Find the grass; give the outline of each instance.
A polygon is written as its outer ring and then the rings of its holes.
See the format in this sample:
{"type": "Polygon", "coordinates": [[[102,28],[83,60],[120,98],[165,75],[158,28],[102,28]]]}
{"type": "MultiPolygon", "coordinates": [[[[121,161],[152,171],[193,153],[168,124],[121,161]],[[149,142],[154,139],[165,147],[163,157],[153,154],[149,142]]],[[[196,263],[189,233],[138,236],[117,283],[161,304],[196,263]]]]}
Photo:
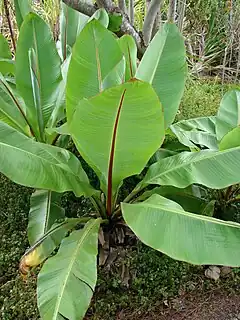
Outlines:
{"type": "MultiPolygon", "coordinates": [[[[116,319],[116,315],[120,309],[142,312],[157,307],[159,302],[178,295],[182,291],[189,292],[196,290],[204,290],[215,287],[226,288],[233,290],[239,290],[240,271],[236,268],[234,276],[214,283],[209,280],[204,279],[204,267],[194,266],[173,260],[139,243],[136,247],[122,248],[116,262],[109,268],[99,268],[98,286],[88,313],[88,319],[97,320],[111,320],[116,319]]],[[[28,245],[26,234],[29,201],[31,190],[14,184],[4,177],[0,175],[0,232],[1,236],[0,241],[0,319],[5,320],[34,320],[39,319],[36,303],[36,276],[32,276],[25,283],[18,274],[18,262],[28,245]]],[[[179,119],[215,114],[222,96],[222,86],[215,81],[188,80],[186,89],[178,117],[179,119]]],[[[66,207],[70,216],[76,211],[88,208],[88,203],[80,199],[76,200],[71,194],[65,194],[61,203],[66,207]]],[[[233,87],[232,85],[224,85],[223,92],[233,87]]]]}
{"type": "Polygon", "coordinates": [[[220,104],[221,99],[226,92],[232,89],[240,89],[240,85],[235,85],[230,83],[222,85],[217,77],[216,79],[200,80],[199,79],[195,80],[189,78],[187,82],[185,91],[177,118],[177,120],[181,120],[185,119],[194,118],[202,116],[210,116],[216,114],[220,104]]]}

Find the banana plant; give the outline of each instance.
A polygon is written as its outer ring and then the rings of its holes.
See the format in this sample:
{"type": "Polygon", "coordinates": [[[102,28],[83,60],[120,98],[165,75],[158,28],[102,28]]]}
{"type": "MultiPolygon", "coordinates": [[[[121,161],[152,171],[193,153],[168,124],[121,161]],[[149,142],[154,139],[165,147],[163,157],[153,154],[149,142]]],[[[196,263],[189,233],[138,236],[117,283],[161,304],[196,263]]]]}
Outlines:
{"type": "MultiPolygon", "coordinates": [[[[204,149],[215,151],[223,151],[229,149],[235,148],[240,146],[240,123],[239,119],[240,105],[240,91],[236,89],[228,92],[224,95],[220,103],[219,109],[216,116],[202,117],[181,121],[171,125],[168,133],[178,139],[179,142],[190,150],[197,151],[204,149]]],[[[234,213],[237,209],[236,204],[240,202],[239,187],[238,185],[232,185],[225,189],[213,192],[213,196],[209,199],[205,192],[201,193],[200,190],[196,196],[196,201],[200,201],[200,198],[208,198],[210,201],[207,206],[213,209],[208,214],[213,215],[215,214],[223,218],[228,219],[234,216],[234,213]]],[[[175,190],[173,193],[179,194],[179,190],[175,190]]]]}
{"type": "Polygon", "coordinates": [[[135,43],[128,37],[119,40],[104,25],[95,19],[90,20],[79,34],[73,47],[66,82],[66,127],[54,131],[68,132],[81,156],[95,172],[99,181],[99,189],[93,188],[77,157],[66,149],[57,146],[48,129],[56,127],[58,121],[50,121],[54,112],[62,79],[59,58],[48,30],[42,20],[33,13],[28,13],[21,26],[16,59],[16,87],[21,97],[17,103],[12,99],[11,110],[16,107],[16,115],[9,117],[15,124],[0,120],[0,171],[16,183],[38,189],[32,197],[28,233],[31,246],[21,260],[20,267],[25,275],[32,266],[42,265],[38,276],[37,293],[39,311],[43,320],[67,319],[72,320],[83,319],[90,303],[96,285],[97,275],[98,239],[100,230],[107,233],[118,227],[130,228],[141,241],[173,258],[196,264],[212,264],[240,266],[239,248],[240,240],[240,224],[223,221],[198,213],[207,206],[200,201],[191,205],[184,203],[182,193],[192,199],[191,194],[194,190],[194,184],[201,184],[210,188],[222,189],[240,181],[239,163],[240,157],[240,146],[222,151],[216,150],[185,151],[179,154],[168,153],[149,166],[149,161],[163,143],[166,129],[173,121],[182,96],[186,72],[184,40],[175,25],[168,23],[155,36],[137,69],[135,43]],[[65,218],[65,213],[58,203],[59,193],[72,190],[76,197],[84,196],[91,199],[94,209],[91,214],[76,218],[65,218]],[[144,177],[125,198],[121,196],[125,178],[136,175],[144,177]],[[179,191],[175,197],[170,197],[174,189],[179,191]],[[17,121],[21,114],[22,123],[17,121]],[[148,166],[146,174],[141,173],[148,166]]]}

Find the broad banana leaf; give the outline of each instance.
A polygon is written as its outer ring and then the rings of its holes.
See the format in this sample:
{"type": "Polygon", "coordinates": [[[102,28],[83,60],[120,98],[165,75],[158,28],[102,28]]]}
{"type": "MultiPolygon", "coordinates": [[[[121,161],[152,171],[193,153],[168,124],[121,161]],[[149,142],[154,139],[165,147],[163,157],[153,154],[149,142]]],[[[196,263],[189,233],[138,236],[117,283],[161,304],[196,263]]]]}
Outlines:
{"type": "Polygon", "coordinates": [[[20,28],[26,15],[31,11],[30,1],[28,0],[14,0],[14,4],[15,12],[17,23],[18,28],[20,31],[20,28]]]}
{"type": "Polygon", "coordinates": [[[221,101],[217,116],[216,123],[216,131],[217,139],[220,141],[225,135],[236,127],[240,125],[240,90],[233,90],[226,93],[221,101]]]}
{"type": "Polygon", "coordinates": [[[178,139],[180,143],[191,148],[200,148],[205,147],[211,150],[218,150],[218,147],[216,135],[207,132],[195,130],[191,130],[191,131],[184,130],[178,126],[178,123],[174,124],[176,125],[171,125],[171,129],[178,139]]]}
{"type": "Polygon", "coordinates": [[[31,135],[30,132],[29,124],[26,117],[25,112],[25,107],[22,102],[18,97],[15,92],[9,85],[5,80],[3,76],[0,73],[0,121],[2,121],[6,123],[21,132],[27,135],[31,135]]]}
{"type": "Polygon", "coordinates": [[[91,300],[96,283],[97,277],[97,263],[98,241],[98,234],[101,219],[96,219],[88,222],[83,229],[75,231],[68,237],[64,239],[57,254],[53,257],[48,259],[42,268],[39,274],[37,291],[38,301],[38,306],[40,311],[41,319],[45,320],[72,319],[82,320],[84,316],[91,300]]]}
{"type": "Polygon", "coordinates": [[[176,202],[183,207],[184,210],[187,211],[198,214],[202,214],[203,213],[208,203],[205,199],[198,197],[194,194],[194,189],[190,186],[186,188],[182,188],[182,189],[170,186],[161,186],[145,192],[136,200],[141,201],[143,201],[149,198],[150,198],[151,195],[156,194],[160,195],[168,199],[176,202]]]}
{"type": "Polygon", "coordinates": [[[96,20],[91,20],[84,28],[78,37],[75,45],[73,49],[72,56],[69,68],[67,84],[67,115],[70,119],[74,110],[82,98],[88,98],[94,96],[103,90],[103,80],[121,60],[123,55],[122,54],[116,39],[112,33],[102,26],[100,22],[96,20]]]}
{"type": "Polygon", "coordinates": [[[85,223],[87,219],[81,218],[69,218],[62,222],[54,224],[51,228],[28,249],[21,259],[20,264],[20,270],[23,275],[26,275],[30,269],[35,267],[39,265],[46,260],[59,245],[68,232],[75,228],[80,222],[85,223]]]}
{"type": "Polygon", "coordinates": [[[48,26],[40,17],[33,13],[29,13],[22,24],[19,36],[16,57],[16,82],[17,88],[24,100],[27,107],[27,117],[34,130],[39,132],[39,122],[42,120],[45,127],[55,106],[58,92],[58,88],[61,80],[61,71],[60,58],[58,55],[51,31],[48,26]],[[32,65],[30,69],[29,56],[29,51],[31,49],[32,60],[32,65]],[[32,83],[33,73],[35,79],[36,85],[34,90],[32,83]],[[35,95],[36,87],[39,92],[37,98],[35,95]],[[38,100],[39,108],[36,107],[36,98],[38,100]],[[39,113],[41,113],[43,120],[39,119],[39,113]],[[42,112],[39,112],[40,107],[42,112]]]}
{"type": "Polygon", "coordinates": [[[240,147],[238,147],[222,151],[210,151],[186,152],[170,157],[161,160],[151,166],[143,180],[136,188],[138,191],[148,184],[171,185],[180,188],[184,188],[192,184],[196,183],[204,185],[210,188],[221,189],[240,182],[240,172],[239,168],[240,158],[240,147]]]}
{"type": "Polygon", "coordinates": [[[177,203],[158,195],[154,195],[143,203],[133,204],[122,203],[122,210],[124,218],[126,222],[141,241],[157,250],[162,252],[175,259],[188,262],[194,264],[210,264],[223,265],[240,267],[240,257],[239,253],[240,239],[240,224],[232,222],[223,221],[206,216],[197,215],[186,211],[177,203]]]}
{"type": "Polygon", "coordinates": [[[68,47],[72,47],[75,43],[77,37],[83,27],[87,22],[89,18],[89,17],[73,9],[62,2],[61,3],[60,28],[60,34],[61,52],[63,60],[67,59],[68,53],[68,47]]]}
{"type": "Polygon", "coordinates": [[[123,35],[118,41],[120,47],[124,55],[126,63],[125,80],[126,81],[127,81],[134,78],[136,73],[137,65],[137,47],[134,39],[129,35],[123,35]]]}
{"type": "Polygon", "coordinates": [[[178,122],[170,126],[170,128],[177,137],[180,142],[186,146],[192,148],[196,148],[196,145],[208,147],[206,148],[213,150],[218,150],[218,146],[217,141],[215,130],[216,117],[212,116],[213,117],[202,117],[194,119],[184,120],[178,122]]]}
{"type": "Polygon", "coordinates": [[[239,147],[240,145],[240,126],[237,127],[230,131],[224,136],[219,145],[219,149],[222,150],[224,150],[232,148],[239,147]]]}
{"type": "Polygon", "coordinates": [[[189,131],[196,130],[208,133],[213,135],[216,134],[216,128],[215,130],[216,120],[216,116],[211,116],[207,117],[202,117],[191,119],[186,120],[182,120],[170,126],[173,127],[178,127],[183,130],[185,131],[189,131]]]}
{"type": "MultiPolygon", "coordinates": [[[[141,172],[151,157],[161,144],[164,138],[164,131],[163,112],[158,97],[150,85],[141,81],[132,81],[119,86],[108,89],[93,98],[81,100],[78,105],[74,114],[72,121],[68,122],[68,127],[74,141],[81,155],[94,170],[97,174],[101,182],[101,186],[110,201],[112,196],[114,196],[123,179],[127,177],[141,172]]],[[[110,205],[108,213],[111,214],[110,205]]]]}
{"type": "Polygon", "coordinates": [[[152,84],[162,104],[164,111],[165,128],[168,128],[175,118],[184,90],[185,81],[187,72],[186,61],[186,55],[185,51],[184,40],[176,25],[167,22],[160,31],[159,30],[151,42],[142,59],[136,73],[136,78],[148,82],[152,84]]]}
{"type": "Polygon", "coordinates": [[[63,208],[59,206],[58,202],[59,195],[51,191],[45,190],[36,190],[32,195],[30,201],[30,208],[28,226],[28,238],[30,245],[32,245],[45,235],[56,221],[65,217],[65,213],[63,208]]]}
{"type": "Polygon", "coordinates": [[[0,121],[0,171],[10,179],[19,184],[39,189],[45,189],[58,192],[73,191],[77,196],[86,195],[84,196],[90,195],[95,192],[90,185],[86,174],[82,168],[78,159],[71,153],[64,149],[36,142],[15,130],[15,129],[0,121]]]}

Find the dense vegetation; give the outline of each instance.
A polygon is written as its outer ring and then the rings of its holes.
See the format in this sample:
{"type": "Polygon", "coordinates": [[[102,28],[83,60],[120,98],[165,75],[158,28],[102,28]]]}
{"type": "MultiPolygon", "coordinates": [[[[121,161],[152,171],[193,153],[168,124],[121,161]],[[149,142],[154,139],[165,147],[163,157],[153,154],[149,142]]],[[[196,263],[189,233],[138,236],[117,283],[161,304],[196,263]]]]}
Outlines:
{"type": "MultiPolygon", "coordinates": [[[[85,315],[96,318],[108,310],[109,319],[125,308],[133,309],[138,305],[145,309],[153,306],[159,298],[168,299],[182,290],[191,291],[186,283],[192,282],[196,274],[203,273],[205,267],[192,267],[191,264],[229,266],[234,267],[225,287],[237,290],[239,259],[239,189],[240,134],[238,117],[240,93],[237,85],[224,85],[227,63],[237,79],[239,70],[231,66],[234,56],[227,62],[228,51],[225,50],[220,85],[210,80],[200,81],[187,74],[186,59],[194,74],[202,74],[205,61],[197,52],[201,65],[193,59],[193,47],[186,36],[185,41],[178,29],[183,30],[183,18],[192,5],[175,7],[177,1],[170,1],[168,10],[161,10],[162,17],[166,13],[166,21],[148,34],[146,26],[153,26],[158,18],[149,16],[154,1],[149,5],[140,34],[130,9],[129,16],[109,2],[99,9],[91,5],[86,9],[78,7],[79,13],[71,8],[72,1],[62,2],[59,29],[55,34],[56,42],[43,14],[38,15],[28,1],[14,1],[14,11],[19,32],[17,39],[11,22],[8,2],[4,2],[12,46],[1,34],[0,41],[0,171],[13,181],[25,187],[17,187],[1,175],[5,202],[1,215],[2,220],[3,248],[1,283],[2,316],[5,320],[21,314],[21,318],[37,318],[35,288],[37,279],[37,304],[42,319],[83,319],[85,315]],[[9,264],[15,270],[16,263],[26,247],[26,242],[19,244],[19,237],[26,228],[26,214],[29,209],[27,232],[30,247],[20,259],[20,270],[34,303],[24,313],[25,296],[21,279],[5,267],[9,264]],[[20,294],[23,305],[11,304],[20,294]],[[11,287],[12,299],[3,298],[11,287]],[[110,292],[116,293],[108,308],[110,292]],[[5,240],[10,232],[13,243],[5,240]],[[15,240],[17,252],[11,250],[15,240]],[[131,298],[123,293],[128,288],[131,298]],[[160,251],[155,253],[145,245],[160,251]],[[20,228],[16,230],[15,224],[19,221],[20,228]],[[13,207],[13,193],[17,200],[13,207]],[[187,56],[184,44],[188,44],[188,51],[187,56]],[[130,35],[124,35],[126,27],[130,35]],[[95,285],[97,290],[92,301],[95,285]],[[5,256],[9,250],[13,255],[5,256]],[[177,262],[171,258],[189,263],[177,262]],[[97,263],[99,278],[97,282],[97,263]],[[186,91],[183,95],[186,80],[186,91]]],[[[212,68],[220,57],[212,53],[213,46],[209,44],[212,68]]],[[[230,7],[231,24],[237,12],[237,7],[230,7]]],[[[209,27],[210,34],[214,33],[217,22],[214,18],[209,27]]]]}

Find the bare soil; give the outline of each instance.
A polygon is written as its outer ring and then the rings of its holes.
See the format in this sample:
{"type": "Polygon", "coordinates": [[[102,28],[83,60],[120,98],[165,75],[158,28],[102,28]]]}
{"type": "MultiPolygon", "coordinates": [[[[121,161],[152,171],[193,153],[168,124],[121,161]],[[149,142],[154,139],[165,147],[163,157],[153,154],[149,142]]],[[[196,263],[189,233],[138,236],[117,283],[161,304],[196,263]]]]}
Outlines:
{"type": "Polygon", "coordinates": [[[143,314],[137,310],[134,312],[121,311],[116,318],[118,320],[185,320],[240,320],[240,295],[217,291],[211,291],[203,294],[198,292],[188,295],[184,295],[159,306],[143,314]]]}

